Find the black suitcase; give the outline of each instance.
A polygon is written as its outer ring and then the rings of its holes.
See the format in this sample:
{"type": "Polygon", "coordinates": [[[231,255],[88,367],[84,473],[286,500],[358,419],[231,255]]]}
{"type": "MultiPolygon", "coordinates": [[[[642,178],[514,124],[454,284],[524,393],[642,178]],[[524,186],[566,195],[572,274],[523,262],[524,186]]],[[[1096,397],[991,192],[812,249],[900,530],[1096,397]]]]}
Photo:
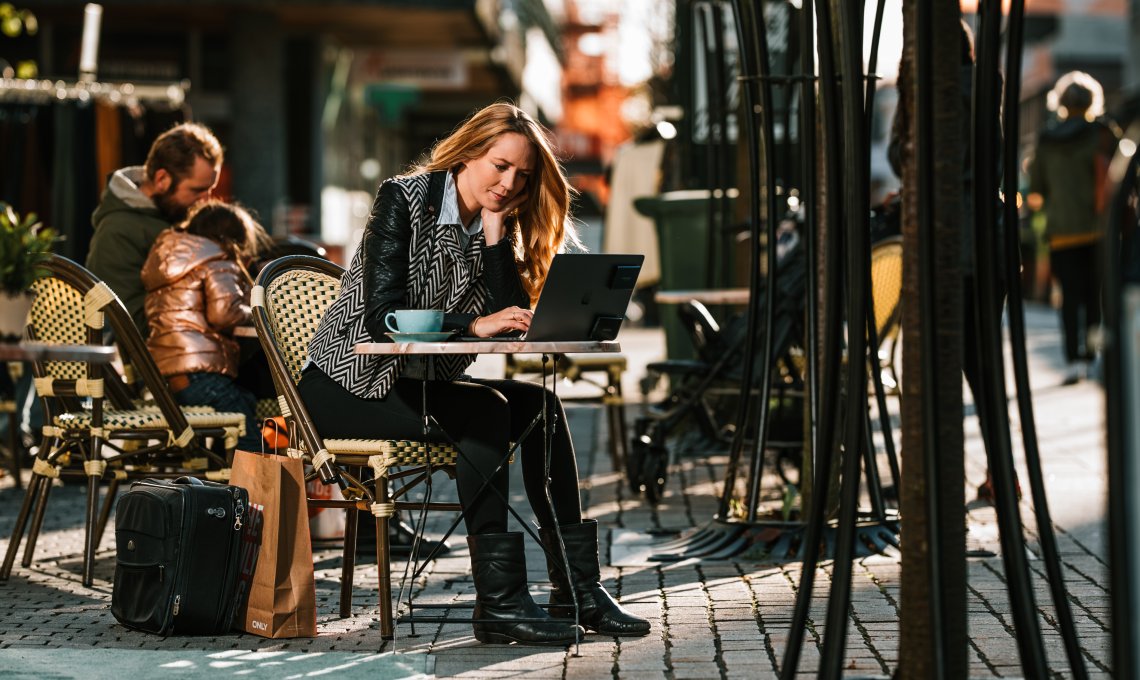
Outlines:
{"type": "Polygon", "coordinates": [[[249,506],[246,489],[185,477],[172,481],[150,479],[134,482],[116,506],[117,561],[112,592],[112,614],[122,625],[158,635],[222,633],[230,629],[235,609],[242,527],[249,506]]]}

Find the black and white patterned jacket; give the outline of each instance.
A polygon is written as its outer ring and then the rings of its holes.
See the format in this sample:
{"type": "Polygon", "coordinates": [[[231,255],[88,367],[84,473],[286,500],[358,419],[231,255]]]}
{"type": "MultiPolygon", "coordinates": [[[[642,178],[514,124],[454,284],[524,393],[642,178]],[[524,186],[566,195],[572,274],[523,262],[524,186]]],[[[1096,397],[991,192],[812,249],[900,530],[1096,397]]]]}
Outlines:
{"type": "MultiPolygon", "coordinates": [[[[362,398],[384,398],[404,369],[404,356],[356,355],[352,350],[357,343],[388,341],[384,317],[390,311],[409,308],[442,309],[445,313],[444,330],[465,330],[476,315],[483,315],[514,305],[527,308],[530,302],[522,287],[508,237],[488,248],[481,230],[463,247],[459,224],[439,223],[447,171],[391,178],[380,185],[362,241],[342,280],[339,296],[329,308],[309,345],[309,360],[349,391],[362,398]]],[[[435,359],[434,378],[449,380],[458,379],[474,359],[467,355],[444,355],[435,359]]]]}

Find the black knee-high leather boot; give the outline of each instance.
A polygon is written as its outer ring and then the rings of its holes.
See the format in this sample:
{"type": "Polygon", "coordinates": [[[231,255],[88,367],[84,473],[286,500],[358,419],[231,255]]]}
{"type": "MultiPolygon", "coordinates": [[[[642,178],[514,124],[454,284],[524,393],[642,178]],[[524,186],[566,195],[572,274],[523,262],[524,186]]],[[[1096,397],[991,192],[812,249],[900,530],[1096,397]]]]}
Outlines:
{"type": "Polygon", "coordinates": [[[524,644],[563,645],[575,642],[583,632],[581,628],[565,620],[552,618],[534,602],[527,589],[526,571],[522,533],[511,533],[474,535],[467,538],[471,554],[473,577],[477,595],[473,618],[495,620],[488,623],[473,623],[474,637],[483,643],[505,643],[516,642],[524,644]],[[539,622],[518,621],[518,619],[535,619],[539,622]]]}
{"type": "MultiPolygon", "coordinates": [[[[612,598],[600,583],[600,564],[598,542],[598,526],[596,520],[587,520],[577,524],[560,525],[579,605],[579,622],[588,630],[611,636],[640,636],[650,633],[650,622],[631,613],[612,598]]],[[[546,556],[549,575],[552,585],[549,603],[551,616],[572,620],[574,614],[570,584],[561,562],[561,553],[553,527],[540,530],[540,536],[544,544],[556,559],[546,556]]]]}

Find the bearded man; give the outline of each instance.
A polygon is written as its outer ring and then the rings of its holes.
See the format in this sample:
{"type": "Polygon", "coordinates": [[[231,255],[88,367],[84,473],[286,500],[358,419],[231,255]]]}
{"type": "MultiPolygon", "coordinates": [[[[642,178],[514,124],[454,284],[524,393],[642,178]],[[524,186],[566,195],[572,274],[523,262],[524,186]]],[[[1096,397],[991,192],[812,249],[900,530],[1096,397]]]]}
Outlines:
{"type": "Polygon", "coordinates": [[[144,306],[145,292],[140,276],[143,265],[156,238],[161,231],[184,220],[190,207],[209,196],[217,183],[223,159],[222,147],[212,132],[201,124],[183,123],[161,134],[151,146],[144,166],[125,167],[112,173],[92,218],[94,231],[86,266],[118,295],[145,339],[148,330],[144,306]]]}

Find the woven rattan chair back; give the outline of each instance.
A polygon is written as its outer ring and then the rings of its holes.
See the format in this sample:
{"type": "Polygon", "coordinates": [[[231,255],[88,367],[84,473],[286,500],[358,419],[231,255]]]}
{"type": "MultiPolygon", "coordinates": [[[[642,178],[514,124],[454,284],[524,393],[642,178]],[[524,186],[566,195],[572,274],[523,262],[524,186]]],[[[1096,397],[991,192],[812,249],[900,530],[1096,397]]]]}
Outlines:
{"type": "Polygon", "coordinates": [[[265,288],[266,299],[274,302],[267,306],[268,319],[290,377],[294,383],[298,381],[308,356],[308,346],[319,325],[324,313],[336,298],[340,289],[340,278],[331,267],[321,271],[308,268],[290,269],[273,278],[265,288]]]}
{"type": "Polygon", "coordinates": [[[291,455],[302,455],[311,460],[323,482],[339,484],[344,500],[309,501],[316,507],[341,507],[348,511],[342,566],[341,617],[347,617],[350,613],[355,552],[356,510],[370,510],[377,520],[377,551],[382,637],[390,640],[394,631],[388,540],[388,521],[396,508],[459,511],[458,504],[400,500],[407,491],[430,477],[433,471],[454,466],[457,453],[450,445],[416,441],[371,439],[323,439],[318,433],[296,388],[308,356],[308,346],[325,312],[338,296],[343,269],[335,264],[313,256],[288,256],[272,261],[262,269],[251,297],[254,321],[278,391],[282,414],[288,421],[291,455]],[[388,484],[392,478],[413,479],[390,496],[388,484]],[[372,483],[362,483],[358,477],[364,468],[372,468],[372,483]]]}
{"type": "Polygon", "coordinates": [[[144,476],[169,476],[194,475],[219,480],[229,477],[225,459],[203,448],[200,436],[224,437],[230,447],[244,425],[244,416],[195,406],[184,412],[168,389],[129,314],[111,289],[82,266],[55,254],[41,267],[46,274],[32,285],[37,294],[25,333],[29,340],[49,344],[103,344],[105,329],[113,331],[120,358],[131,365],[151,396],[145,404],[132,401],[117,371],[93,362],[34,361],[35,387],[46,410],[43,440],[36,457],[33,474],[0,571],[0,581],[7,580],[33,504],[35,508],[22,564],[29,567],[43,515],[47,490],[52,478],[77,474],[86,476],[88,488],[83,584],[92,585],[95,549],[99,544],[119,481],[144,476]],[[109,484],[107,499],[99,511],[99,485],[106,480],[109,484]],[[112,446],[113,439],[130,440],[131,446],[112,446]],[[76,469],[75,454],[82,460],[82,471],[76,469]],[[80,402],[89,397],[89,408],[80,402]]]}

